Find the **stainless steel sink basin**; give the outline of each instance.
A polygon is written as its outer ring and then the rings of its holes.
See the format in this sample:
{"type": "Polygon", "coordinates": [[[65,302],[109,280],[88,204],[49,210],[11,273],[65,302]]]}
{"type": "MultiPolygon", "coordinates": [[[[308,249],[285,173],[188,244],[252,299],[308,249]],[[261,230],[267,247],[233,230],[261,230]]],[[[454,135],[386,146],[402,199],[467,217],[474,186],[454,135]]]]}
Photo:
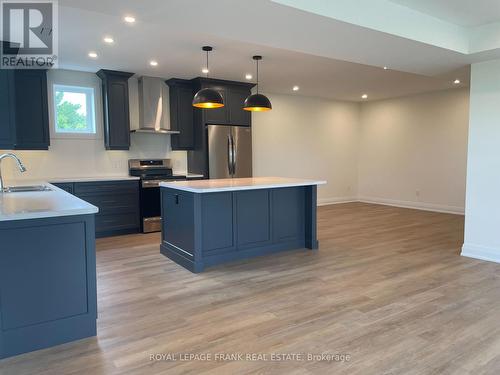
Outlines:
{"type": "Polygon", "coordinates": [[[3,192],[5,193],[26,192],[36,192],[49,191],[53,190],[49,187],[45,185],[34,185],[32,186],[13,186],[4,188],[3,192]]]}

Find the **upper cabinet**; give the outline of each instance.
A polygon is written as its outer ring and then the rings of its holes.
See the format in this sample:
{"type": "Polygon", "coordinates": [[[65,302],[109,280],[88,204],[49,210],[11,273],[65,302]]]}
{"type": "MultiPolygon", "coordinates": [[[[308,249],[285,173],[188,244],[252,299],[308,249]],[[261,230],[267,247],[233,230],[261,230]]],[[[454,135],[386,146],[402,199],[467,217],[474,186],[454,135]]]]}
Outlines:
{"type": "Polygon", "coordinates": [[[104,134],[105,146],[107,150],[128,150],[130,147],[130,121],[129,106],[128,79],[134,74],[125,72],[108,70],[101,70],[96,73],[102,81],[104,125],[104,134]]]}
{"type": "Polygon", "coordinates": [[[171,134],[171,144],[172,150],[190,150],[194,148],[194,110],[192,103],[194,92],[190,81],[179,79],[171,79],[166,81],[166,82],[169,87],[170,120],[171,130],[175,130],[180,132],[180,134],[171,134]]]}
{"type": "Polygon", "coordinates": [[[230,120],[229,113],[228,92],[227,88],[219,85],[203,85],[199,88],[206,88],[210,87],[220,93],[224,101],[224,107],[213,109],[196,109],[201,111],[204,115],[205,123],[210,124],[229,124],[230,120]]]}
{"type": "Polygon", "coordinates": [[[0,128],[0,148],[6,149],[29,150],[47,150],[50,144],[49,135],[47,80],[46,70],[0,70],[0,116],[3,124],[0,128]]]}
{"type": "Polygon", "coordinates": [[[192,80],[195,92],[203,88],[210,88],[214,89],[220,93],[224,100],[224,107],[216,109],[194,109],[198,111],[203,111],[204,123],[207,124],[234,125],[243,126],[251,126],[251,116],[250,112],[242,110],[245,99],[251,94],[251,88],[255,85],[251,83],[239,82],[204,78],[200,77],[192,80]]]}
{"type": "Polygon", "coordinates": [[[251,112],[243,110],[243,105],[245,100],[251,93],[250,88],[246,87],[232,86],[228,88],[227,103],[229,119],[229,124],[236,125],[247,126],[251,126],[251,112]]]}

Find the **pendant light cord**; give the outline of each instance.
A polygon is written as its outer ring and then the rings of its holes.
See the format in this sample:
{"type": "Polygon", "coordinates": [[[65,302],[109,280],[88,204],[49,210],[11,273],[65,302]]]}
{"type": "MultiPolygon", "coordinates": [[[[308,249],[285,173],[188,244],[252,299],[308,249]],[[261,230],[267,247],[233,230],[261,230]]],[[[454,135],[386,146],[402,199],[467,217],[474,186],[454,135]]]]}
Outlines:
{"type": "Polygon", "coordinates": [[[209,76],[209,52],[207,49],[206,54],[206,70],[207,68],[206,78],[210,77],[209,76]]]}
{"type": "Polygon", "coordinates": [[[257,72],[256,70],[257,76],[257,95],[259,92],[259,60],[256,60],[257,66],[257,72]]]}

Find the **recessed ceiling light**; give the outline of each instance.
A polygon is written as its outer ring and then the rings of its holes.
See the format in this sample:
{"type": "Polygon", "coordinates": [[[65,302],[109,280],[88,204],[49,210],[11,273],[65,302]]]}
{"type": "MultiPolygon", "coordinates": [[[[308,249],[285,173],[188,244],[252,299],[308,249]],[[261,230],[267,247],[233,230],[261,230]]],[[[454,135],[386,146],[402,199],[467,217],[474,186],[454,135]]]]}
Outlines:
{"type": "Polygon", "coordinates": [[[388,67],[386,66],[383,67],[384,70],[388,70],[388,67]]]}
{"type": "Polygon", "coordinates": [[[245,77],[247,80],[250,80],[254,77],[250,74],[246,74],[245,77]]]}
{"type": "Polygon", "coordinates": [[[364,94],[360,97],[363,99],[367,99],[368,97],[368,95],[366,94],[364,94]]]}
{"type": "Polygon", "coordinates": [[[90,58],[94,58],[94,59],[98,57],[97,53],[95,52],[89,52],[88,55],[90,58]]]}
{"type": "Polygon", "coordinates": [[[455,79],[454,82],[454,84],[459,84],[462,82],[458,79],[455,79]]]}
{"type": "Polygon", "coordinates": [[[299,86],[293,86],[292,90],[294,91],[298,91],[300,89],[299,86]]]}
{"type": "Polygon", "coordinates": [[[151,60],[150,63],[151,66],[157,66],[158,64],[158,62],[154,60],[151,60]]]}
{"type": "Polygon", "coordinates": [[[104,37],[103,40],[106,43],[110,44],[114,43],[114,39],[112,37],[106,36],[108,37],[104,37]]]}
{"type": "Polygon", "coordinates": [[[131,16],[125,16],[124,19],[125,22],[130,23],[135,23],[136,20],[135,17],[131,16]]]}
{"type": "Polygon", "coordinates": [[[202,73],[204,74],[208,74],[209,72],[210,71],[206,68],[202,68],[202,73]]]}

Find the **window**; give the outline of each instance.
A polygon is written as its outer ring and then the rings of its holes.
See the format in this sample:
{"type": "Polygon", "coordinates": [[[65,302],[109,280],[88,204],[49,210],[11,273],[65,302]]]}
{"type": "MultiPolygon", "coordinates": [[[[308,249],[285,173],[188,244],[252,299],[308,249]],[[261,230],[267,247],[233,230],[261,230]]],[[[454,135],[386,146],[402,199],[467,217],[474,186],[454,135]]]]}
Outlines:
{"type": "Polygon", "coordinates": [[[53,84],[53,88],[55,133],[58,135],[81,135],[96,136],[96,127],[94,101],[94,87],[82,87],[53,84]]]}

